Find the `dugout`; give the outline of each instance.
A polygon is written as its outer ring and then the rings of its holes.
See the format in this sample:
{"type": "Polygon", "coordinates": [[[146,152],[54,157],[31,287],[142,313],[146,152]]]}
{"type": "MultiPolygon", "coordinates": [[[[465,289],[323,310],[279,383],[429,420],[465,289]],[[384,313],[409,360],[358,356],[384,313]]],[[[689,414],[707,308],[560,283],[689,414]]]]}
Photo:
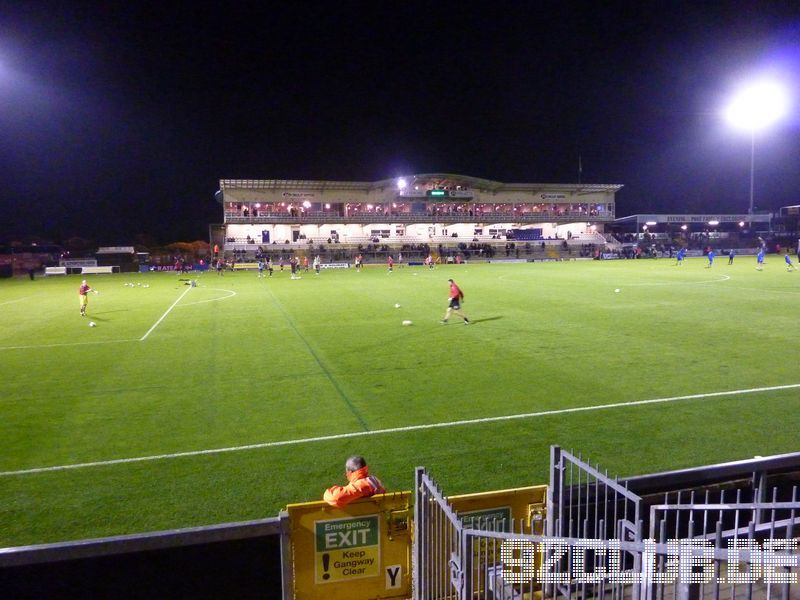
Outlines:
{"type": "Polygon", "coordinates": [[[138,271],[138,262],[136,253],[134,247],[130,246],[125,246],[121,247],[100,247],[95,254],[97,262],[97,266],[104,266],[119,267],[119,272],[134,272],[138,271]]]}

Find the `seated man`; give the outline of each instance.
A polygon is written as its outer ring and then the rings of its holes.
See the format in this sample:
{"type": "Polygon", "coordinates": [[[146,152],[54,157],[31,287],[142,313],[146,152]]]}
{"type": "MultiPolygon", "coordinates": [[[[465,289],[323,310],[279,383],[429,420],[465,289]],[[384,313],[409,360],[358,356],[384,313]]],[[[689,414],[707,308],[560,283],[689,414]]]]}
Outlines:
{"type": "Polygon", "coordinates": [[[346,463],[346,476],[349,483],[345,486],[334,485],[326,490],[323,497],[324,501],[335,507],[340,508],[358,499],[384,493],[385,489],[378,478],[369,474],[368,466],[364,458],[360,456],[351,456],[346,463]]]}

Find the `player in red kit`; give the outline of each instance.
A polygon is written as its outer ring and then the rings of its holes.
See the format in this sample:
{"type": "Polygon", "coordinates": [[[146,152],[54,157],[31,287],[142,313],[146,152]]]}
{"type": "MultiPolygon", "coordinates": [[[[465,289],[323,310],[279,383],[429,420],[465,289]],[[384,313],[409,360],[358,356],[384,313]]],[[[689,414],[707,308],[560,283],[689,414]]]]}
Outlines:
{"type": "Polygon", "coordinates": [[[86,280],[83,280],[79,288],[80,312],[81,316],[86,316],[86,311],[88,303],[88,293],[91,292],[97,294],[98,292],[89,286],[86,280]]]}
{"type": "Polygon", "coordinates": [[[450,288],[449,295],[449,305],[445,315],[441,323],[446,325],[451,314],[454,313],[462,317],[465,325],[469,325],[469,320],[461,310],[461,304],[464,298],[464,294],[453,280],[454,279],[448,279],[450,288]]]}
{"type": "Polygon", "coordinates": [[[389,254],[387,262],[388,268],[388,272],[392,272],[393,270],[394,261],[392,256],[390,255],[389,254]]]}

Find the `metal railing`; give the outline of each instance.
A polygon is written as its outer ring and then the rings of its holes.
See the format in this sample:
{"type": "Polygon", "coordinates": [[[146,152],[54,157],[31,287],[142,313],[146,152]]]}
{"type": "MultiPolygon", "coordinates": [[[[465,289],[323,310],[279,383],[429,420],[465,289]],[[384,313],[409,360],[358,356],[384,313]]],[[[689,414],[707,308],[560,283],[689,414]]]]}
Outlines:
{"type": "MultiPolygon", "coordinates": [[[[548,499],[546,536],[534,534],[526,523],[517,520],[499,527],[462,522],[432,478],[422,469],[417,469],[414,552],[415,598],[427,600],[471,600],[475,598],[527,600],[535,597],[589,599],[693,600],[703,598],[784,599],[799,598],[800,556],[797,537],[800,533],[800,498],[797,487],[741,490],[671,493],[645,513],[643,498],[632,491],[629,482],[610,478],[606,473],[556,446],[551,449],[551,477],[548,499]]],[[[649,484],[658,479],[675,483],[681,478],[673,474],[649,475],[649,484]]],[[[735,474],[748,467],[737,464],[735,474]]]]}

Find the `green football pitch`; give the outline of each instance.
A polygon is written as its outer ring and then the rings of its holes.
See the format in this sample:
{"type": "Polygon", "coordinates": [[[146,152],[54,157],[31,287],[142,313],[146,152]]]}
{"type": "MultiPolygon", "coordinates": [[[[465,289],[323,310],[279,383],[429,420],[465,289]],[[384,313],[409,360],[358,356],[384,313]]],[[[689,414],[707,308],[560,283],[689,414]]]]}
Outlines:
{"type": "Polygon", "coordinates": [[[800,450],[800,381],[793,342],[800,296],[800,273],[786,272],[781,257],[769,256],[765,271],[756,271],[753,257],[738,257],[732,267],[720,259],[710,270],[699,257],[678,268],[669,260],[453,265],[430,270],[420,267],[327,270],[290,281],[288,270],[260,280],[254,272],[202,273],[193,288],[173,273],[93,275],[88,282],[101,292],[91,296],[87,319],[78,315],[78,276],[0,282],[0,546],[59,541],[271,517],[288,503],[319,499],[326,486],[344,482],[343,463],[350,454],[363,454],[389,490],[411,490],[414,466],[427,466],[449,495],[546,483],[550,444],[559,444],[622,476],[800,450]],[[450,276],[464,289],[469,327],[455,317],[442,326],[450,276]]]}

